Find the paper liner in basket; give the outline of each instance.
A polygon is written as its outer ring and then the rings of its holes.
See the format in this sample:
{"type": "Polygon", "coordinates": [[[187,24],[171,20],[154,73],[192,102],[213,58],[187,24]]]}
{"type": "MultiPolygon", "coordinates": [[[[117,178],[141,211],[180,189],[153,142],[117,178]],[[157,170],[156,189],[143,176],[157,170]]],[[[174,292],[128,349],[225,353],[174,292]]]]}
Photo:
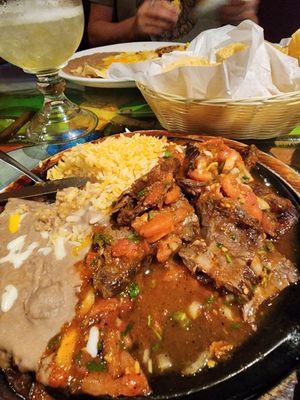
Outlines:
{"type": "Polygon", "coordinates": [[[269,43],[264,41],[263,29],[251,21],[247,20],[236,27],[229,25],[223,27],[202,32],[199,36],[192,41],[187,51],[169,53],[156,60],[127,64],[115,63],[108,69],[109,78],[124,78],[139,81],[151,89],[184,98],[193,99],[243,99],[259,97],[267,97],[300,90],[300,68],[296,59],[284,54],[269,43]],[[243,50],[237,51],[222,62],[217,62],[216,53],[222,48],[237,43],[241,43],[245,45],[243,50]],[[199,66],[186,65],[196,56],[206,60],[207,65],[199,66]],[[176,63],[185,64],[176,68],[176,63]]]}

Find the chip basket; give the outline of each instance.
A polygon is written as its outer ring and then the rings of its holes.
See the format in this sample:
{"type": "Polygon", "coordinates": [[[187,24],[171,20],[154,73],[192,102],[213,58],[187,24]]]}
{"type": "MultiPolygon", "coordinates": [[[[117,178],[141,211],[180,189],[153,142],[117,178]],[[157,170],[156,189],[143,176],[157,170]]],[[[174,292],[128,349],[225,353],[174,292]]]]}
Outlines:
{"type": "Polygon", "coordinates": [[[264,98],[254,98],[242,100],[219,99],[215,100],[191,100],[168,94],[156,92],[137,81],[137,85],[146,100],[156,115],[161,125],[167,130],[171,132],[194,133],[201,132],[201,134],[216,135],[234,139],[267,139],[290,133],[294,127],[300,123],[300,91],[264,98]]]}

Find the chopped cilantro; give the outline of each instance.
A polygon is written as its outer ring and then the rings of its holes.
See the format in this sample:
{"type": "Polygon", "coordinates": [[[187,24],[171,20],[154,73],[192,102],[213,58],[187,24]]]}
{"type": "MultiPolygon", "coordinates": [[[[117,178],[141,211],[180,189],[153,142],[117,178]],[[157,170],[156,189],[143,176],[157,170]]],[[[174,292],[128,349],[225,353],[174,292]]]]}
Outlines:
{"type": "Polygon", "coordinates": [[[150,328],[152,321],[152,317],[149,313],[147,316],[147,324],[150,328]]]}
{"type": "Polygon", "coordinates": [[[162,336],[161,335],[156,329],[152,328],[152,330],[157,339],[160,341],[162,340],[162,336]]]}
{"type": "Polygon", "coordinates": [[[206,298],[205,303],[206,305],[210,305],[214,303],[215,301],[215,297],[214,295],[210,295],[210,296],[206,298]]]}
{"type": "Polygon", "coordinates": [[[232,234],[231,237],[232,240],[235,241],[236,241],[237,237],[236,234],[232,234]]]}
{"type": "Polygon", "coordinates": [[[148,220],[150,220],[154,218],[154,212],[152,211],[151,210],[148,214],[148,220]]]}
{"type": "Polygon", "coordinates": [[[147,192],[147,189],[145,188],[141,190],[137,193],[138,198],[139,197],[143,197],[147,192]]]}
{"type": "Polygon", "coordinates": [[[101,372],[105,371],[106,367],[106,362],[102,360],[100,361],[92,360],[88,362],[86,366],[89,372],[101,372]]]}
{"type": "Polygon", "coordinates": [[[93,243],[99,243],[97,242],[101,241],[107,245],[109,245],[111,243],[111,239],[109,235],[101,233],[95,233],[93,237],[93,243]]]}
{"type": "Polygon", "coordinates": [[[80,366],[82,363],[82,351],[78,351],[80,352],[76,355],[75,360],[76,364],[78,364],[80,366]]]}
{"type": "Polygon", "coordinates": [[[225,246],[221,243],[219,242],[216,242],[216,246],[221,249],[222,248],[225,246]]]}
{"type": "Polygon", "coordinates": [[[242,297],[238,296],[237,295],[235,299],[238,304],[242,305],[246,302],[245,301],[242,297]]]}
{"type": "Polygon", "coordinates": [[[61,335],[57,335],[51,339],[50,340],[48,343],[48,347],[47,345],[48,350],[54,351],[59,347],[61,340],[61,335]]]}
{"type": "Polygon", "coordinates": [[[101,339],[98,341],[97,348],[98,352],[102,352],[104,346],[103,341],[103,339],[101,339]]]}
{"type": "Polygon", "coordinates": [[[226,262],[229,264],[233,263],[232,262],[232,258],[228,252],[225,253],[226,262]]]}
{"type": "Polygon", "coordinates": [[[124,337],[131,331],[133,327],[133,323],[131,322],[129,322],[126,327],[125,329],[121,334],[122,337],[124,337]]]}
{"type": "Polygon", "coordinates": [[[140,242],[140,237],[137,232],[133,231],[129,234],[128,239],[129,240],[136,244],[140,242]]]}
{"type": "Polygon", "coordinates": [[[190,326],[190,321],[185,312],[183,311],[177,311],[172,314],[171,319],[178,323],[180,326],[186,330],[189,330],[190,326]]]}
{"type": "Polygon", "coordinates": [[[128,293],[131,299],[135,299],[139,294],[140,293],[140,289],[137,283],[132,283],[128,289],[128,293]]]}
{"type": "Polygon", "coordinates": [[[240,328],[240,324],[236,322],[233,322],[231,325],[232,328],[235,329],[239,329],[240,328]]]}
{"type": "Polygon", "coordinates": [[[159,350],[160,346],[160,343],[155,343],[152,347],[152,351],[154,351],[154,352],[158,350],[159,350]]]}
{"type": "Polygon", "coordinates": [[[244,182],[249,182],[250,178],[249,176],[245,175],[244,176],[243,174],[242,179],[244,182]]]}
{"type": "Polygon", "coordinates": [[[270,241],[267,241],[265,245],[265,250],[268,252],[273,252],[275,248],[274,244],[270,241]]]}
{"type": "Polygon", "coordinates": [[[172,157],[172,153],[168,151],[165,151],[164,155],[162,156],[165,158],[171,158],[172,157]]]}

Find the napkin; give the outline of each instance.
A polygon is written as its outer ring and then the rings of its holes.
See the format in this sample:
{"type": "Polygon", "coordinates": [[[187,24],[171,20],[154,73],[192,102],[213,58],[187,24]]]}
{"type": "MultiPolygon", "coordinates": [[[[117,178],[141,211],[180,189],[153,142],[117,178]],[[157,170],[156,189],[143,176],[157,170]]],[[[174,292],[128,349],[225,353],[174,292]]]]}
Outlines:
{"type": "Polygon", "coordinates": [[[108,70],[109,77],[113,79],[123,78],[136,80],[156,91],[178,96],[187,99],[243,99],[267,97],[300,90],[300,68],[296,59],[285,54],[264,40],[263,29],[252,21],[246,20],[236,27],[229,25],[219,28],[204,31],[191,42],[187,51],[180,52],[176,51],[163,55],[160,59],[130,64],[115,63],[108,70]],[[245,45],[243,50],[236,52],[219,64],[216,54],[220,49],[235,43],[241,43],[245,45]],[[186,66],[188,60],[196,57],[207,60],[206,65],[198,66],[186,66]],[[186,64],[174,68],[175,63],[186,64]]]}

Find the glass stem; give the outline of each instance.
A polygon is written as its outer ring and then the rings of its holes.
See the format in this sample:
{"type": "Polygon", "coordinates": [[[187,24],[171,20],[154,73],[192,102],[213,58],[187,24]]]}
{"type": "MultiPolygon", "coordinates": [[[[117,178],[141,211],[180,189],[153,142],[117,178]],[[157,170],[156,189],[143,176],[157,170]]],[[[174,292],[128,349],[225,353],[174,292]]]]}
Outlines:
{"type": "MultiPolygon", "coordinates": [[[[53,107],[57,109],[58,112],[61,111],[60,108],[65,106],[65,103],[69,101],[64,94],[64,92],[66,85],[65,80],[59,76],[59,71],[57,70],[37,75],[37,88],[44,96],[44,106],[42,111],[47,115],[53,112],[53,107]]],[[[73,103],[72,105],[75,109],[77,108],[73,103]]]]}
{"type": "Polygon", "coordinates": [[[80,109],[80,107],[69,100],[64,94],[66,83],[59,75],[59,70],[52,70],[37,74],[37,89],[44,95],[44,104],[41,110],[36,113],[28,127],[27,132],[27,136],[30,141],[37,143],[47,142],[50,143],[61,143],[67,141],[73,140],[86,134],[96,127],[97,123],[97,117],[87,110],[80,109]]]}

